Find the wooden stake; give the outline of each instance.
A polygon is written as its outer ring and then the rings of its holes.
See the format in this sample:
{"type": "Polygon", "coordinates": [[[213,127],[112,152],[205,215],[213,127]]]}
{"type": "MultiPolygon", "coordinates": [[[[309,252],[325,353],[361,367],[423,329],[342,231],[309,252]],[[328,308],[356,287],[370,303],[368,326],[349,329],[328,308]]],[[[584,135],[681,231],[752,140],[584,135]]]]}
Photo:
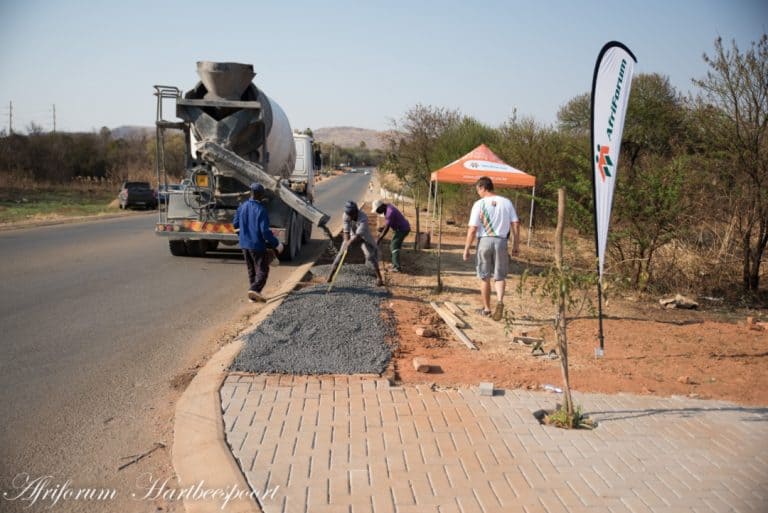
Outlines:
{"type": "MultiPolygon", "coordinates": [[[[562,284],[558,284],[558,309],[555,324],[558,346],[560,355],[561,367],[564,383],[564,395],[566,411],[571,418],[574,413],[574,407],[571,394],[568,369],[567,333],[566,326],[566,298],[562,290],[562,284]]],[[[558,191],[558,210],[557,225],[555,239],[555,262],[558,274],[558,280],[563,280],[563,241],[565,217],[566,199],[565,189],[561,187],[558,191]]]]}

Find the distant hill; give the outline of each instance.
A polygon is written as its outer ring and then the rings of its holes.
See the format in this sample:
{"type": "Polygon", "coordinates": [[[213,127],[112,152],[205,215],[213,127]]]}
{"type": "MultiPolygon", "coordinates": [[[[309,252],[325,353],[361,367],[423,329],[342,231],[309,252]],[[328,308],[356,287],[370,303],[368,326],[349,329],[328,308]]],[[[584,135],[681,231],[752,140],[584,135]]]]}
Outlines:
{"type": "Polygon", "coordinates": [[[139,126],[134,126],[122,125],[111,130],[111,134],[114,139],[128,139],[136,137],[147,136],[147,137],[155,135],[155,127],[139,126]]]}
{"type": "MultiPolygon", "coordinates": [[[[314,138],[317,142],[328,144],[333,143],[340,147],[349,148],[359,146],[361,141],[365,142],[366,146],[370,149],[384,149],[386,144],[384,138],[385,132],[362,128],[352,127],[326,127],[313,130],[314,138]]],[[[116,139],[127,139],[137,137],[153,137],[155,134],[155,128],[150,126],[138,126],[122,125],[111,130],[112,137],[116,139]]]]}
{"type": "Polygon", "coordinates": [[[347,148],[359,146],[361,141],[365,142],[366,146],[370,149],[385,149],[384,132],[368,129],[352,127],[325,127],[312,130],[313,132],[315,141],[327,144],[333,143],[338,146],[347,148]]]}

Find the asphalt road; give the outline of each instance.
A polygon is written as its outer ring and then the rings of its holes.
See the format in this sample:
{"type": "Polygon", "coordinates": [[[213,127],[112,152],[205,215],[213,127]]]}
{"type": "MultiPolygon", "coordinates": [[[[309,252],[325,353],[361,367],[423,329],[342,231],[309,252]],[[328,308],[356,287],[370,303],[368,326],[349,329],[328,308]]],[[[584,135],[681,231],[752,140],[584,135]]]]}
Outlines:
{"type": "MultiPolygon", "coordinates": [[[[168,421],[172,416],[172,382],[212,350],[211,342],[219,331],[248,309],[246,268],[238,252],[220,253],[204,258],[172,258],[165,240],[153,235],[154,213],[102,221],[44,227],[0,233],[0,349],[0,511],[117,511],[156,511],[157,501],[120,501],[135,492],[141,500],[152,478],[143,472],[170,473],[162,464],[169,459],[156,453],[119,472],[117,467],[161,443],[172,443],[168,421]],[[52,476],[46,487],[115,489],[118,500],[99,503],[61,499],[52,507],[52,497],[34,504],[3,500],[2,491],[14,496],[21,491],[13,488],[26,480],[24,473],[34,478],[52,476]]],[[[345,200],[362,198],[369,180],[367,175],[345,175],[317,185],[316,205],[332,216],[331,226],[338,225],[345,200]]],[[[289,274],[292,268],[320,252],[326,243],[316,240],[303,250],[301,260],[272,269],[266,294],[289,274]]],[[[165,504],[165,510],[182,511],[181,504],[165,504]]],[[[320,230],[314,230],[313,239],[322,237],[320,230]]]]}

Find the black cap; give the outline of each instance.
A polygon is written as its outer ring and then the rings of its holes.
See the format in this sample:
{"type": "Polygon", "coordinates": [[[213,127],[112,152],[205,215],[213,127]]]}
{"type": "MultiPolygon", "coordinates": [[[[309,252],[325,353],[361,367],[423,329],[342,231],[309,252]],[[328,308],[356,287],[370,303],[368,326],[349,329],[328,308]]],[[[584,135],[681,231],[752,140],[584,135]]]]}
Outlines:
{"type": "Polygon", "coordinates": [[[262,194],[266,191],[262,184],[255,182],[250,184],[250,189],[251,191],[257,193],[262,194]]]}
{"type": "Polygon", "coordinates": [[[346,202],[344,206],[344,213],[348,215],[352,215],[357,213],[358,209],[358,208],[357,204],[353,201],[352,202],[351,200],[346,202]]]}

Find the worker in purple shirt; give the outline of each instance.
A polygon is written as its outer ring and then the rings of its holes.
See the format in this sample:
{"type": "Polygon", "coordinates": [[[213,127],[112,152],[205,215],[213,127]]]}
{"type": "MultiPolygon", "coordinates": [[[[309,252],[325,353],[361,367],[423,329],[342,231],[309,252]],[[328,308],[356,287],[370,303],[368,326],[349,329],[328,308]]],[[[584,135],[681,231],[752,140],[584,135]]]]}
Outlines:
{"type": "Polygon", "coordinates": [[[393,205],[380,200],[375,200],[372,207],[374,212],[385,217],[386,222],[383,230],[377,241],[377,246],[380,244],[390,228],[394,231],[390,245],[392,268],[392,272],[401,272],[400,253],[403,242],[410,232],[410,225],[407,220],[399,210],[393,205]]]}

